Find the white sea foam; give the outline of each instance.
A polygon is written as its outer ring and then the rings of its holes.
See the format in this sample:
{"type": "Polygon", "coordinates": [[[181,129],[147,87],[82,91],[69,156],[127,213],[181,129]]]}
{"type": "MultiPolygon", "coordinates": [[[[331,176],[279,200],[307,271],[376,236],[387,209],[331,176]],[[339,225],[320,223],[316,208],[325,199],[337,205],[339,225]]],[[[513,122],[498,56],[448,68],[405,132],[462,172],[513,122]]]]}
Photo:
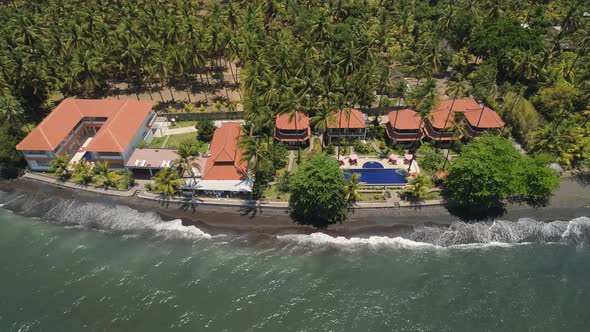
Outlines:
{"type": "Polygon", "coordinates": [[[421,242],[412,241],[412,240],[400,237],[372,236],[365,238],[354,237],[350,238],[342,237],[333,237],[324,233],[319,232],[308,235],[298,234],[277,236],[277,239],[284,241],[292,241],[301,244],[312,244],[319,245],[330,244],[340,246],[356,246],[360,245],[373,246],[385,246],[401,248],[408,248],[425,247],[432,248],[437,247],[432,244],[421,242]]]}

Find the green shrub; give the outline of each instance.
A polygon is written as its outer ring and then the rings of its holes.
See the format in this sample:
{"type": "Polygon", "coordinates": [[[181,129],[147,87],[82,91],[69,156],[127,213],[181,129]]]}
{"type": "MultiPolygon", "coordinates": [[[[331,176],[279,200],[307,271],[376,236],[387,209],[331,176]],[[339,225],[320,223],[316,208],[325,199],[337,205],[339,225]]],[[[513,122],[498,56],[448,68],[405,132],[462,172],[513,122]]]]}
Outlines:
{"type": "Polygon", "coordinates": [[[331,143],[327,145],[325,149],[326,154],[331,155],[333,155],[335,152],[335,148],[333,144],[331,143]]]}
{"type": "Polygon", "coordinates": [[[203,120],[198,122],[198,124],[194,127],[198,130],[197,137],[198,139],[203,142],[210,142],[212,139],[214,132],[216,128],[212,120],[203,120]]]}
{"type": "Polygon", "coordinates": [[[368,154],[372,152],[373,151],[372,147],[368,144],[364,143],[359,139],[357,139],[353,142],[353,146],[357,154],[368,154]]]}

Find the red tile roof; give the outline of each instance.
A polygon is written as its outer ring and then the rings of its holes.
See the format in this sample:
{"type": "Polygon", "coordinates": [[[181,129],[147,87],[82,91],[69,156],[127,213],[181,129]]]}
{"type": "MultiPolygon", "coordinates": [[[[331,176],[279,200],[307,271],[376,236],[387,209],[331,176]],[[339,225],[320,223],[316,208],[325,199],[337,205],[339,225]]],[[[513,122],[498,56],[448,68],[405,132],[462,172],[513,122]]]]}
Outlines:
{"type": "Polygon", "coordinates": [[[332,117],[328,119],[327,126],[329,128],[348,128],[352,129],[359,128],[366,128],[366,126],[363,113],[361,111],[354,109],[349,110],[351,111],[341,110],[337,111],[333,113],[332,117]]]}
{"type": "Polygon", "coordinates": [[[483,113],[481,108],[477,109],[470,110],[463,112],[465,117],[471,126],[483,129],[500,128],[504,127],[505,123],[501,119],[496,112],[487,107],[483,107],[483,113]]]}
{"type": "Polygon", "coordinates": [[[86,151],[107,152],[123,152],[127,147],[152,109],[152,103],[129,100],[97,100],[68,98],[63,101],[35,128],[16,146],[17,150],[33,150],[54,151],[59,144],[63,142],[78,123],[85,117],[106,117],[107,120],[90,143],[85,149],[86,151]]]}
{"type": "Polygon", "coordinates": [[[309,128],[309,117],[305,114],[299,112],[295,112],[297,113],[293,114],[286,113],[278,115],[276,119],[276,128],[286,130],[299,130],[309,128]]]}
{"type": "Polygon", "coordinates": [[[423,125],[419,114],[413,110],[407,109],[401,109],[403,110],[393,111],[388,114],[389,122],[392,128],[400,130],[419,130],[423,125]]]}
{"type": "Polygon", "coordinates": [[[247,162],[241,160],[243,151],[239,146],[241,132],[240,123],[224,123],[220,128],[216,129],[210,146],[210,156],[207,160],[202,177],[205,180],[240,180],[247,177],[247,162]]]}
{"type": "Polygon", "coordinates": [[[454,126],[454,113],[459,112],[464,112],[470,110],[481,109],[481,107],[474,99],[470,98],[462,98],[460,99],[455,99],[453,102],[453,99],[444,100],[440,102],[438,108],[432,111],[428,118],[433,127],[440,129],[448,129],[454,126]]]}

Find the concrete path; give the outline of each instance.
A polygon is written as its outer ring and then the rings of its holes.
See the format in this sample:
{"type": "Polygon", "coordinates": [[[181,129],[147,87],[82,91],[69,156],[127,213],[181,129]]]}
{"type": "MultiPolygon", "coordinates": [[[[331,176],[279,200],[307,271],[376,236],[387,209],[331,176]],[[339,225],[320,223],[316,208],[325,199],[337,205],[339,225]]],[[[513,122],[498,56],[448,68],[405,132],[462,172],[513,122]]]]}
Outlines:
{"type": "Polygon", "coordinates": [[[46,183],[53,186],[60,187],[64,187],[78,190],[82,190],[95,193],[123,197],[128,197],[133,196],[138,189],[136,186],[126,191],[119,190],[110,188],[109,189],[105,189],[101,187],[97,187],[86,185],[82,185],[76,182],[68,181],[63,182],[59,181],[55,178],[41,173],[36,173],[28,172],[22,177],[29,179],[46,183]]]}
{"type": "Polygon", "coordinates": [[[370,140],[370,144],[371,146],[377,153],[382,154],[382,151],[381,151],[373,140],[370,140]]]}
{"type": "Polygon", "coordinates": [[[296,159],[296,156],[294,151],[292,150],[290,150],[288,157],[289,159],[288,164],[287,171],[290,172],[292,171],[294,163],[296,159]]]}
{"type": "Polygon", "coordinates": [[[170,137],[168,134],[160,147],[162,149],[164,149],[166,146],[170,137]]]}
{"type": "Polygon", "coordinates": [[[190,126],[188,127],[175,128],[171,129],[169,126],[167,129],[164,133],[164,136],[171,135],[175,135],[189,133],[197,132],[197,130],[194,126],[190,126]]]}

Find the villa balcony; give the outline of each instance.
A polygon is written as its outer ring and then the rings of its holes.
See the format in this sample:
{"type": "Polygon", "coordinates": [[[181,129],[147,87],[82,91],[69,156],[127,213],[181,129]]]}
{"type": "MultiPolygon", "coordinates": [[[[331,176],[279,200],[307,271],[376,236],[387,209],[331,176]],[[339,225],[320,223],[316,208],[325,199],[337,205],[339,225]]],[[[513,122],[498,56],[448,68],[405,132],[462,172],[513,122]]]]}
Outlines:
{"type": "Polygon", "coordinates": [[[422,139],[424,137],[424,133],[420,129],[414,130],[410,130],[398,131],[392,128],[392,126],[387,122],[386,129],[388,137],[397,142],[410,142],[422,139]]]}
{"type": "Polygon", "coordinates": [[[357,137],[355,138],[365,137],[366,132],[366,128],[357,128],[353,129],[343,128],[341,129],[328,129],[326,133],[329,137],[357,137]]]}
{"type": "Polygon", "coordinates": [[[275,139],[282,142],[289,143],[305,142],[309,139],[310,135],[310,128],[305,129],[295,130],[283,130],[277,128],[274,135],[275,139]]]}
{"type": "Polygon", "coordinates": [[[425,124],[424,130],[425,134],[432,140],[441,141],[451,141],[456,138],[462,138],[463,136],[461,133],[458,137],[457,135],[456,137],[455,130],[442,130],[439,128],[434,128],[429,121],[426,121],[426,126],[425,124]]]}

